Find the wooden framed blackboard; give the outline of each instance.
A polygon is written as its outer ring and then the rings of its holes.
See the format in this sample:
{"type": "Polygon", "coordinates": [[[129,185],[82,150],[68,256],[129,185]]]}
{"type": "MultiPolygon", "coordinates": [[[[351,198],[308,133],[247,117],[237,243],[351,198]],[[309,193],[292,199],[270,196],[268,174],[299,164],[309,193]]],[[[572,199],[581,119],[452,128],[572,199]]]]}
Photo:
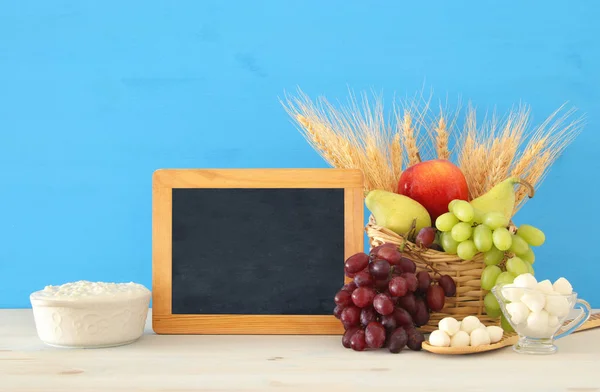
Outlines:
{"type": "Polygon", "coordinates": [[[160,169],[153,173],[153,246],[152,317],[154,332],[161,334],[340,334],[344,332],[340,322],[332,315],[334,295],[347,280],[344,276],[343,263],[347,257],[363,250],[363,176],[360,170],[332,169],[160,169]]]}

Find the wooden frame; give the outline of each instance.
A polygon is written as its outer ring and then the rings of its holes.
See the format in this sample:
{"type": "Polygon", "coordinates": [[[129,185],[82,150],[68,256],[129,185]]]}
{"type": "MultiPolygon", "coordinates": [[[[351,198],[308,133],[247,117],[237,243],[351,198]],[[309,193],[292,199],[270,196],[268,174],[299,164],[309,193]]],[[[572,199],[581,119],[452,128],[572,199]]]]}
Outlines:
{"type": "Polygon", "coordinates": [[[363,192],[363,176],[361,170],[339,169],[160,169],[153,173],[152,240],[152,300],[152,320],[153,330],[159,334],[340,334],[344,332],[341,322],[332,315],[307,316],[303,315],[225,315],[218,314],[188,315],[172,314],[172,245],[171,241],[172,205],[172,189],[177,188],[344,188],[345,258],[363,250],[364,221],[363,192]]]}

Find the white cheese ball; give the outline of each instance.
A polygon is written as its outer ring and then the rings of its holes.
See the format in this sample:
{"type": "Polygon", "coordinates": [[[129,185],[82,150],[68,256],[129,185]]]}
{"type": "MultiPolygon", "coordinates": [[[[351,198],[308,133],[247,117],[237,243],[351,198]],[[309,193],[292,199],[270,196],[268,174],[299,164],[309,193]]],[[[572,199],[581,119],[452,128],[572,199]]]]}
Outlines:
{"type": "Polygon", "coordinates": [[[527,318],[527,328],[532,331],[536,333],[541,333],[545,332],[548,328],[549,324],[549,315],[547,311],[543,310],[537,312],[531,312],[527,318]]]}
{"type": "Polygon", "coordinates": [[[503,332],[504,332],[502,328],[498,326],[487,326],[487,331],[490,337],[490,341],[491,343],[495,343],[501,340],[503,336],[503,332]]]}
{"type": "Polygon", "coordinates": [[[466,332],[461,330],[457,332],[452,336],[450,344],[451,347],[466,347],[470,345],[470,335],[466,332]]]}
{"type": "Polygon", "coordinates": [[[546,303],[544,309],[549,313],[560,318],[567,316],[570,310],[570,306],[569,302],[567,298],[559,295],[547,295],[546,299],[546,303]]]}
{"type": "Polygon", "coordinates": [[[548,321],[548,325],[551,329],[555,329],[559,324],[559,320],[557,316],[550,314],[549,313],[548,321]]]}
{"type": "Polygon", "coordinates": [[[538,290],[545,294],[550,294],[554,292],[554,289],[552,283],[551,284],[550,280],[547,279],[542,281],[537,284],[537,290],[538,290]]]}
{"type": "Polygon", "coordinates": [[[442,319],[441,319],[438,324],[438,328],[446,333],[450,337],[460,330],[461,323],[454,318],[452,317],[446,317],[442,319]]]}
{"type": "Polygon", "coordinates": [[[521,298],[521,302],[527,306],[531,312],[537,312],[541,311],[544,307],[546,303],[546,296],[540,292],[534,291],[526,291],[521,298]]]}
{"type": "Polygon", "coordinates": [[[507,284],[503,286],[502,287],[501,292],[503,297],[507,300],[511,302],[515,302],[520,301],[521,298],[524,292],[524,290],[520,288],[513,284],[507,284]]]}
{"type": "Polygon", "coordinates": [[[429,339],[429,344],[433,346],[442,347],[449,347],[450,345],[450,338],[444,331],[440,330],[435,330],[430,334],[429,339]]]}
{"type": "Polygon", "coordinates": [[[481,324],[479,319],[475,316],[467,316],[462,320],[461,324],[460,329],[465,332],[469,334],[474,330],[479,327],[480,323],[481,324]]]}
{"type": "Polygon", "coordinates": [[[471,332],[470,337],[470,345],[474,347],[482,345],[485,345],[490,344],[491,340],[490,336],[487,330],[487,329],[476,328],[476,329],[471,332]]]}
{"type": "Polygon", "coordinates": [[[513,302],[506,305],[506,311],[510,314],[511,320],[514,324],[520,324],[526,322],[528,316],[529,316],[530,312],[529,308],[521,302],[513,302]]]}
{"type": "Polygon", "coordinates": [[[557,279],[553,285],[553,287],[554,291],[560,294],[564,295],[568,295],[572,294],[573,288],[572,290],[572,286],[568,280],[563,277],[557,279]]]}
{"type": "Polygon", "coordinates": [[[527,288],[535,289],[537,287],[537,283],[538,283],[535,277],[530,273],[527,273],[519,275],[514,279],[513,283],[516,287],[527,288]]]}

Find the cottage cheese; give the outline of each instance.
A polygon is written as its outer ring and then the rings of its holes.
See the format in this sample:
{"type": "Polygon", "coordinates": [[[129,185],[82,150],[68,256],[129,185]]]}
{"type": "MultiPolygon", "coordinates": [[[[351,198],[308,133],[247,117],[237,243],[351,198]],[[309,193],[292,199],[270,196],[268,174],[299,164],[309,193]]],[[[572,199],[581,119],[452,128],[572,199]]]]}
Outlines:
{"type": "Polygon", "coordinates": [[[116,346],[133,342],[139,338],[143,333],[147,317],[151,292],[142,285],[133,282],[121,283],[93,282],[83,280],[56,286],[47,286],[42,290],[32,293],[30,297],[39,338],[47,344],[53,346],[87,348],[116,346]]]}
{"type": "Polygon", "coordinates": [[[48,285],[44,289],[33,294],[33,298],[38,299],[60,300],[69,301],[77,301],[81,299],[96,299],[101,300],[118,299],[116,300],[142,296],[146,295],[150,291],[144,286],[135,282],[123,283],[91,282],[84,280],[66,283],[58,286],[48,285]]]}

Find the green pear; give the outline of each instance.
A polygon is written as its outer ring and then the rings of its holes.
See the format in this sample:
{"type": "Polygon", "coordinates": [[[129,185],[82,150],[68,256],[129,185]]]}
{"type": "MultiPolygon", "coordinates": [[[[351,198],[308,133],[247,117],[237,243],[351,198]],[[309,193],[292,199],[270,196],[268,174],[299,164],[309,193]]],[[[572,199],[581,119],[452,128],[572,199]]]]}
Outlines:
{"type": "Polygon", "coordinates": [[[471,200],[470,203],[474,208],[480,211],[484,214],[490,212],[501,212],[508,220],[512,220],[513,212],[515,205],[515,193],[514,184],[520,184],[526,186],[529,190],[529,196],[531,199],[534,195],[534,188],[527,182],[517,177],[510,177],[492,187],[489,191],[475,199],[471,200]]]}
{"type": "Polygon", "coordinates": [[[391,230],[400,235],[406,235],[411,229],[412,223],[416,218],[416,234],[421,229],[425,227],[431,227],[431,218],[426,208],[416,201],[406,196],[383,190],[372,190],[366,195],[365,202],[367,207],[373,215],[377,224],[391,230]]]}

